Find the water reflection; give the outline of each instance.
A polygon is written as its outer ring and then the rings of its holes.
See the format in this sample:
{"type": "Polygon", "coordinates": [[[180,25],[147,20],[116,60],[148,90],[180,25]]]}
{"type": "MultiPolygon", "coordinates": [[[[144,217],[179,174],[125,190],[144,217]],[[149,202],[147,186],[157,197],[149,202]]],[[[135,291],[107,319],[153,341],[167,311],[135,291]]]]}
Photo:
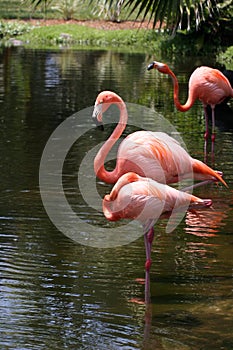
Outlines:
{"type": "MultiPolygon", "coordinates": [[[[112,249],[97,249],[80,245],[67,238],[55,228],[49,220],[41,202],[38,179],[38,171],[42,152],[50,135],[61,122],[75,112],[93,104],[98,91],[108,89],[116,91],[128,102],[137,103],[154,108],[176,126],[193,157],[203,160],[203,141],[204,123],[201,106],[197,103],[189,113],[185,115],[174,110],[170,80],[159,76],[146,75],[146,66],[151,56],[103,51],[41,50],[28,50],[18,47],[0,51],[0,72],[1,173],[0,222],[0,311],[1,315],[0,342],[1,348],[40,349],[146,349],[201,349],[206,348],[231,350],[233,345],[232,331],[232,281],[233,277],[232,236],[233,135],[231,129],[217,129],[215,167],[223,171],[230,190],[214,186],[199,189],[196,193],[199,197],[212,198],[214,209],[195,214],[191,212],[172,234],[165,233],[166,220],[156,225],[156,235],[152,253],[151,284],[152,303],[150,312],[145,314],[145,306],[130,302],[131,298],[143,299],[144,286],[137,281],[144,276],[143,265],[145,260],[143,238],[128,245],[112,249]]],[[[90,222],[98,222],[100,227],[105,221],[101,213],[93,214],[77,194],[77,166],[89,148],[106,139],[109,129],[103,134],[94,132],[81,140],[82,147],[73,148],[66,166],[64,179],[69,199],[75,206],[77,213],[81,212],[90,222]],[[73,173],[68,177],[69,169],[73,173]]],[[[185,100],[188,77],[195,62],[168,62],[178,74],[178,79],[184,82],[181,87],[181,100],[185,100]]],[[[146,128],[151,129],[154,124],[152,114],[146,120],[146,128]]],[[[109,186],[100,184],[102,194],[109,192],[109,186]]],[[[127,132],[133,132],[129,126],[127,132]]]]}
{"type": "Polygon", "coordinates": [[[214,209],[212,210],[214,211],[195,212],[189,211],[187,214],[185,221],[187,226],[185,230],[188,234],[192,234],[203,237],[211,237],[216,236],[216,234],[220,231],[218,230],[226,224],[224,222],[227,217],[226,213],[223,211],[218,211],[214,209]]]}

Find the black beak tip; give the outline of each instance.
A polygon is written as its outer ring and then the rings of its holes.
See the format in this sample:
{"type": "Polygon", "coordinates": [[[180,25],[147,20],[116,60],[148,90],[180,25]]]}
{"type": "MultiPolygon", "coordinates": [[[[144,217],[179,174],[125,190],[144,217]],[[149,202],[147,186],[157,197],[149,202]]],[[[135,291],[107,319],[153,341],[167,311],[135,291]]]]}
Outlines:
{"type": "Polygon", "coordinates": [[[148,65],[147,68],[148,71],[153,69],[154,67],[154,63],[152,63],[148,65]]]}

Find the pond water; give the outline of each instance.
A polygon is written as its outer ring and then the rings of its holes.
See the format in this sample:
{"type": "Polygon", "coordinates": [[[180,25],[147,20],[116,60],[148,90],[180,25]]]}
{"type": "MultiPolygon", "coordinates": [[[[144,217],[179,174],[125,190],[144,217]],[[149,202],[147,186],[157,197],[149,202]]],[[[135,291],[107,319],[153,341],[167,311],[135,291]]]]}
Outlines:
{"type": "MultiPolygon", "coordinates": [[[[194,192],[201,197],[213,199],[213,208],[195,213],[189,212],[172,233],[166,233],[166,220],[157,221],[155,228],[156,233],[152,251],[151,284],[151,305],[147,309],[142,302],[144,295],[144,285],[138,282],[144,277],[145,249],[142,235],[129,244],[105,248],[98,248],[72,240],[57,228],[49,218],[41,200],[39,184],[39,170],[41,158],[47,142],[56,128],[77,112],[93,105],[99,91],[109,89],[115,91],[128,103],[143,105],[154,110],[145,121],[148,129],[155,130],[155,118],[159,113],[173,125],[180,134],[192,156],[204,160],[203,135],[205,126],[201,104],[197,102],[188,113],[176,112],[172,99],[172,85],[169,77],[146,71],[147,64],[158,58],[142,54],[125,53],[101,50],[97,51],[60,49],[56,50],[31,50],[20,47],[1,49],[0,71],[1,174],[0,221],[0,349],[122,349],[129,350],[140,349],[183,350],[224,349],[229,350],[233,348],[233,187],[233,103],[228,111],[232,119],[220,111],[221,118],[218,122],[214,160],[208,157],[208,164],[223,171],[229,189],[213,184],[198,189],[194,192]]],[[[77,179],[78,167],[85,155],[97,145],[107,139],[113,128],[109,125],[103,133],[92,126],[80,139],[78,145],[72,147],[64,166],[63,183],[69,203],[75,208],[76,214],[98,231],[110,227],[102,213],[88,206],[79,191],[77,179]]],[[[191,59],[184,61],[180,60],[168,61],[181,83],[180,100],[186,100],[188,78],[194,67],[201,64],[210,64],[208,59],[191,59]]],[[[57,192],[52,187],[50,200],[56,213],[57,192]]],[[[97,181],[101,195],[110,191],[110,186],[97,181]]],[[[133,127],[127,127],[125,134],[133,131],[133,127]]],[[[133,124],[140,127],[140,120],[136,119],[133,124]]],[[[88,127],[92,124],[91,119],[86,121],[88,127]]]]}

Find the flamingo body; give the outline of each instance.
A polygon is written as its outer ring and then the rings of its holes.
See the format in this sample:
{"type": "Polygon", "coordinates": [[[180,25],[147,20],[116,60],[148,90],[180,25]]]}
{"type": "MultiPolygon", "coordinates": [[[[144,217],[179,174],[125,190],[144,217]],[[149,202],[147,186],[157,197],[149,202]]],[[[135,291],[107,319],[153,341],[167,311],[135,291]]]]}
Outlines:
{"type": "Polygon", "coordinates": [[[116,104],[120,111],[120,120],[109,139],[106,141],[97,154],[94,161],[94,169],[97,176],[102,180],[108,183],[115,183],[124,174],[128,172],[134,172],[141,176],[144,176],[155,180],[159,182],[168,184],[175,183],[183,179],[193,177],[197,180],[215,180],[220,181],[226,186],[225,182],[219,174],[205,164],[198,160],[191,157],[179,143],[179,142],[165,133],[161,132],[143,131],[137,131],[127,136],[121,143],[118,149],[116,167],[112,172],[105,169],[104,162],[110,150],[121,135],[125,128],[128,116],[125,104],[121,97],[110,91],[103,91],[97,97],[93,114],[93,118],[97,121],[98,124],[102,122],[102,114],[108,109],[111,104],[116,104]]]}
{"type": "Polygon", "coordinates": [[[193,95],[193,100],[199,99],[204,105],[209,105],[214,106],[221,103],[228,97],[233,97],[233,91],[230,83],[228,79],[219,70],[204,66],[197,68],[190,77],[189,84],[189,95],[193,95]]]}

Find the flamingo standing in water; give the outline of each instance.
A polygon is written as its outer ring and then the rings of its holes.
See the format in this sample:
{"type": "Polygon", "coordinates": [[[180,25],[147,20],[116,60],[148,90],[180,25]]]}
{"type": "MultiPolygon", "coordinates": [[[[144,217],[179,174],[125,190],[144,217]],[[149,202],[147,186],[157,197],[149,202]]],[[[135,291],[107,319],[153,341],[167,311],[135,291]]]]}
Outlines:
{"type": "Polygon", "coordinates": [[[117,221],[121,219],[135,219],[142,223],[143,227],[144,239],[146,254],[146,259],[145,268],[146,272],[145,279],[145,301],[147,305],[150,300],[150,280],[149,275],[151,263],[151,248],[154,235],[154,230],[153,225],[162,214],[171,212],[173,209],[177,211],[183,207],[187,206],[191,209],[209,207],[213,202],[209,199],[202,199],[182,191],[179,191],[167,185],[159,183],[149,178],[142,177],[135,173],[130,172],[120,177],[112,189],[110,194],[105,195],[103,202],[103,211],[106,218],[110,221],[117,221]]]}
{"type": "Polygon", "coordinates": [[[113,104],[117,105],[120,111],[120,118],[116,127],[111,135],[98,152],[94,161],[94,168],[96,176],[107,183],[115,183],[124,174],[132,171],[138,174],[155,180],[159,182],[168,184],[175,183],[186,178],[193,178],[197,180],[204,180],[219,181],[226,185],[220,174],[212,169],[202,162],[191,157],[177,141],[165,133],[148,131],[137,131],[127,136],[120,144],[117,155],[116,168],[112,171],[106,171],[104,164],[105,160],[110,150],[122,134],[127,124],[128,116],[126,106],[123,100],[116,93],[109,91],[103,91],[97,97],[94,108],[93,117],[98,126],[102,123],[102,114],[113,104]]]}
{"type": "Polygon", "coordinates": [[[229,81],[224,75],[221,71],[205,66],[198,67],[194,71],[190,77],[189,82],[189,91],[188,98],[185,104],[181,105],[179,98],[179,84],[176,76],[168,66],[169,65],[159,62],[155,61],[148,65],[147,70],[156,69],[161,73],[170,75],[172,79],[174,88],[174,102],[177,109],[184,112],[190,109],[194,105],[195,100],[199,99],[203,103],[205,119],[205,152],[206,150],[207,141],[208,135],[208,124],[207,105],[210,105],[212,110],[212,152],[214,151],[215,131],[215,106],[219,104],[229,97],[233,97],[233,90],[229,81]]]}

